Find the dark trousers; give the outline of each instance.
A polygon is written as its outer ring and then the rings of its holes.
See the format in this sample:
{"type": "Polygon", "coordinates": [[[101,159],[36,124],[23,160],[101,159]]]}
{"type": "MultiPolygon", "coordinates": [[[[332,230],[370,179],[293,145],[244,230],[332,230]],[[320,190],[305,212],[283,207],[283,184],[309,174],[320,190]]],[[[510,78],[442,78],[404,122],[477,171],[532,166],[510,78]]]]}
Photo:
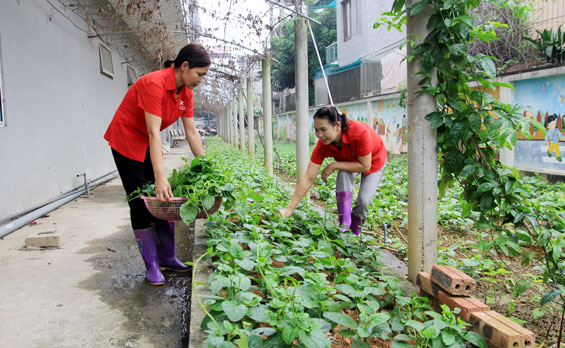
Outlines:
{"type": "MultiPolygon", "coordinates": [[[[154,173],[150,157],[149,147],[143,162],[133,160],[122,155],[112,148],[112,154],[124,188],[128,196],[146,183],[155,181],[154,173]]],[[[134,230],[147,228],[151,227],[151,222],[161,222],[165,221],[152,216],[147,209],[144,202],[140,197],[129,201],[131,223],[134,230]]]]}

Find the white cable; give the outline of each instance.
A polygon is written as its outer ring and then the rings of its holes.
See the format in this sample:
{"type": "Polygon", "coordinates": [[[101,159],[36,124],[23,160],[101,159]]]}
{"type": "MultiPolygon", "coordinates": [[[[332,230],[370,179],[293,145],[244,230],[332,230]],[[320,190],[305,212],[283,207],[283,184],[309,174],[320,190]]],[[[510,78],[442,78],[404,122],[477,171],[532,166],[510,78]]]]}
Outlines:
{"type": "Polygon", "coordinates": [[[319,62],[322,72],[330,101],[330,105],[334,106],[333,100],[329,86],[326,74],[325,75],[325,70],[323,66],[322,62],[317,45],[311,25],[309,20],[307,20],[308,26],[313,42],[314,46],[319,62]]]}

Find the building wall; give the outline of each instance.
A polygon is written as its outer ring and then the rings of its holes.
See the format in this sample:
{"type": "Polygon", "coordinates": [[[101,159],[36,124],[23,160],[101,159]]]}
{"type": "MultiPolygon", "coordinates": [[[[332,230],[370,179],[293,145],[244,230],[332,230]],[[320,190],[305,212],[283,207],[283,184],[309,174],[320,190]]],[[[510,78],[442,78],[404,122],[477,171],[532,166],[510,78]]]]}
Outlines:
{"type": "MultiPolygon", "coordinates": [[[[3,71],[3,91],[6,109],[6,127],[0,127],[0,141],[2,169],[0,173],[0,217],[7,216],[48,200],[81,184],[83,178],[76,178],[77,174],[86,173],[89,179],[94,179],[115,170],[110,150],[103,135],[116,109],[127,90],[126,66],[116,52],[112,53],[114,72],[113,80],[101,74],[99,64],[99,39],[88,39],[87,34],[77,29],[46,2],[41,0],[0,1],[0,40],[3,71]]],[[[86,25],[79,17],[66,13],[79,26],[86,29],[86,25]]]]}
{"type": "Polygon", "coordinates": [[[397,48],[404,36],[395,30],[387,31],[386,27],[381,27],[377,29],[373,27],[383,12],[390,11],[392,8],[393,0],[384,0],[380,1],[370,0],[351,0],[352,6],[352,38],[344,42],[343,19],[343,9],[342,2],[338,0],[336,5],[338,54],[338,62],[339,66],[344,66],[352,63],[360,58],[369,60],[378,59],[381,54],[386,54],[386,50],[397,48]]]}

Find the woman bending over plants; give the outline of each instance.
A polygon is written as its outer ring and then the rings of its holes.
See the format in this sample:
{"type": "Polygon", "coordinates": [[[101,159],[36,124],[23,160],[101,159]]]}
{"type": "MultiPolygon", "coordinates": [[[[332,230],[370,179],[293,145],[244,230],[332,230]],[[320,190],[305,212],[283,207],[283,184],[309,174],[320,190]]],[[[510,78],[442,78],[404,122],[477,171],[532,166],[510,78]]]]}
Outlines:
{"type": "MultiPolygon", "coordinates": [[[[104,137],[109,143],[123,185],[128,196],[142,187],[147,182],[155,182],[155,197],[162,201],[170,201],[173,196],[172,190],[163,168],[160,132],[181,117],[190,148],[196,158],[204,154],[204,149],[194,121],[193,94],[192,90],[199,85],[208,71],[211,61],[207,51],[199,44],[189,44],[182,48],[174,61],[166,60],[164,69],[153,72],[143,76],[129,89],[117,110],[108,128],[104,137]]],[[[183,272],[191,269],[177,258],[175,248],[174,223],[156,218],[150,214],[141,198],[138,197],[129,201],[131,222],[141,255],[146,267],[146,278],[151,285],[163,285],[165,280],[161,269],[183,272]]]]}
{"type": "Polygon", "coordinates": [[[346,115],[341,113],[333,106],[324,106],[317,110],[313,116],[315,135],[319,139],[314,149],[305,175],[300,181],[288,205],[285,209],[280,210],[280,215],[284,217],[291,216],[295,208],[310,188],[319,172],[321,165],[326,157],[333,157],[336,161],[325,167],[322,171],[322,178],[326,183],[328,177],[337,170],[336,192],[339,221],[343,232],[350,230],[355,234],[359,235],[366,216],[367,209],[374,197],[383,172],[387,151],[379,134],[364,122],[349,120],[346,115]],[[360,172],[362,176],[358,195],[352,210],[354,179],[360,172]]]}

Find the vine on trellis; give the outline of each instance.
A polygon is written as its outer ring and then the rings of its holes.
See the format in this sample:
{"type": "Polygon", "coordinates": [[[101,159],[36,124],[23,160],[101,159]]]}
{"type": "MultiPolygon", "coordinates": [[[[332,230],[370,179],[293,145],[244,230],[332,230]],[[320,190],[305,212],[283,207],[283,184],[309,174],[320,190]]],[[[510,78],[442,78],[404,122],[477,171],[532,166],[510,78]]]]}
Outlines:
{"type": "MultiPolygon", "coordinates": [[[[483,54],[470,55],[468,51],[469,44],[475,40],[490,42],[497,40],[495,29],[505,25],[495,22],[488,22],[478,25],[469,13],[480,4],[480,0],[420,0],[407,5],[406,0],[395,0],[392,11],[385,14],[375,26],[385,25],[401,30],[406,23],[406,15],[415,16],[425,9],[431,7],[432,13],[428,23],[429,33],[421,43],[416,45],[413,37],[407,37],[407,42],[413,46],[408,62],[416,58],[420,59],[422,70],[418,74],[423,76],[420,93],[428,93],[434,97],[438,108],[425,117],[431,122],[431,127],[437,130],[438,154],[441,167],[439,184],[441,192],[453,184],[459,183],[463,188],[463,216],[469,216],[473,210],[481,215],[474,228],[490,231],[492,237],[487,247],[512,257],[521,256],[523,265],[527,266],[534,257],[539,256],[545,263],[544,280],[553,288],[542,297],[540,305],[545,305],[560,297],[563,304],[565,289],[565,244],[563,232],[565,228],[565,214],[553,207],[533,205],[526,200],[518,172],[500,163],[498,159],[503,148],[512,149],[516,144],[518,131],[528,136],[530,123],[540,131],[545,132],[543,125],[523,117],[518,106],[503,103],[495,99],[492,94],[499,88],[514,88],[509,84],[496,81],[497,72],[494,58],[483,54]],[[432,83],[431,72],[437,68],[437,83],[432,83]]],[[[514,12],[522,15],[527,12],[517,7],[514,12]]],[[[563,320],[558,337],[558,347],[561,341],[563,320]]],[[[509,3],[500,1],[498,6],[508,6],[509,3]]],[[[513,4],[518,7],[526,5],[513,4]]]]}

